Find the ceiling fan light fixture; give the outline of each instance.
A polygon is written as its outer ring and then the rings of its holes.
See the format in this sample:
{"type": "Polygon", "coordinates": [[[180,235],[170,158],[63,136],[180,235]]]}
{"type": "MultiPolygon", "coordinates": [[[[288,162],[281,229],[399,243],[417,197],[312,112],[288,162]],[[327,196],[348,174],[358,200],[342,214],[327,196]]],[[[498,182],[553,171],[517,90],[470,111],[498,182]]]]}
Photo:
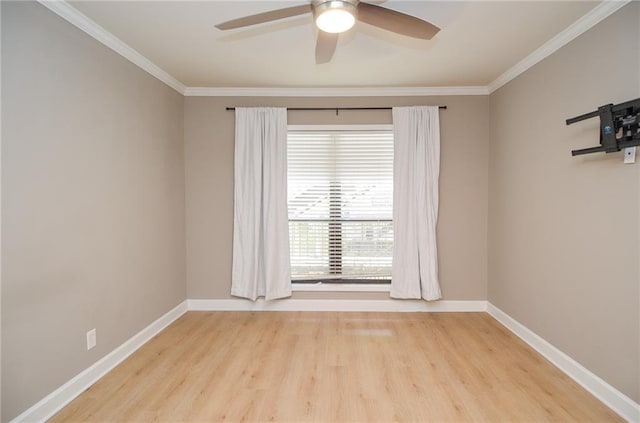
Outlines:
{"type": "Polygon", "coordinates": [[[333,0],[322,3],[314,7],[315,22],[319,29],[325,32],[332,33],[340,33],[348,30],[355,25],[357,9],[353,3],[347,1],[333,0]]]}

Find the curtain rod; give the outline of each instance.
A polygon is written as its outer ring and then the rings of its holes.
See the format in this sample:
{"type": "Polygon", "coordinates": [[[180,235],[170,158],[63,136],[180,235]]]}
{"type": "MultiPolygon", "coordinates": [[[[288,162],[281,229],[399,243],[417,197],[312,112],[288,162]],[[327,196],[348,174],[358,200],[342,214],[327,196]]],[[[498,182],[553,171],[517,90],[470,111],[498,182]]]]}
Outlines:
{"type": "MultiPolygon", "coordinates": [[[[340,110],[391,110],[393,107],[325,107],[299,108],[293,107],[291,108],[287,108],[288,111],[322,111],[335,110],[337,116],[340,110]]],[[[226,107],[226,111],[234,111],[236,107],[226,107]]],[[[447,110],[447,106],[437,106],[441,109],[447,110]]]]}

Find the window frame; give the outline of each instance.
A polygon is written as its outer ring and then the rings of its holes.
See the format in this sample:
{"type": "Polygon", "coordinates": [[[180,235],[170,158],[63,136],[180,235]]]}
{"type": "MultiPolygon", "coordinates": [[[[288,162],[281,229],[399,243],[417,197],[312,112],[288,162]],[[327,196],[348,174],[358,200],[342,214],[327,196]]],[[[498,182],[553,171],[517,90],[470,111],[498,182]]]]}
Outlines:
{"type": "MultiPolygon", "coordinates": [[[[325,282],[309,283],[292,281],[292,291],[297,292],[390,292],[391,284],[391,278],[389,282],[381,283],[335,283],[325,282]]],[[[374,131],[378,130],[387,131],[393,131],[393,124],[344,124],[340,125],[328,124],[326,125],[287,125],[287,132],[292,131],[356,131],[369,130],[374,131]]]]}

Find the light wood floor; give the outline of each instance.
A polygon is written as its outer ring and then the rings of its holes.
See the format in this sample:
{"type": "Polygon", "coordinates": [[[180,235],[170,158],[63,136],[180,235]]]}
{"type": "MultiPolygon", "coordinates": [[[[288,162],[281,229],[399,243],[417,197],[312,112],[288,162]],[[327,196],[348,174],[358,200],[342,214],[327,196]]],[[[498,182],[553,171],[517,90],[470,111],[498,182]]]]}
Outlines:
{"type": "Polygon", "coordinates": [[[622,421],[619,417],[485,313],[413,313],[189,312],[148,343],[52,418],[53,422],[74,421],[118,422],[133,421],[200,422],[211,421],[317,421],[328,422],[359,421],[363,422],[384,421],[490,421],[622,421]]]}

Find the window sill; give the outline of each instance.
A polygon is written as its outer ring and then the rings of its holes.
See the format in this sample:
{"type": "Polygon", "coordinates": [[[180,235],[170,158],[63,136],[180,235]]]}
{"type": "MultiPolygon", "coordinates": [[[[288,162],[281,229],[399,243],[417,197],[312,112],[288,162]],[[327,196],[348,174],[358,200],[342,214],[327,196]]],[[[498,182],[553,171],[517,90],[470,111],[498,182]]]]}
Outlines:
{"type": "Polygon", "coordinates": [[[297,292],[390,292],[390,284],[335,284],[323,283],[318,283],[313,284],[303,283],[292,283],[292,291],[297,292]]]}

